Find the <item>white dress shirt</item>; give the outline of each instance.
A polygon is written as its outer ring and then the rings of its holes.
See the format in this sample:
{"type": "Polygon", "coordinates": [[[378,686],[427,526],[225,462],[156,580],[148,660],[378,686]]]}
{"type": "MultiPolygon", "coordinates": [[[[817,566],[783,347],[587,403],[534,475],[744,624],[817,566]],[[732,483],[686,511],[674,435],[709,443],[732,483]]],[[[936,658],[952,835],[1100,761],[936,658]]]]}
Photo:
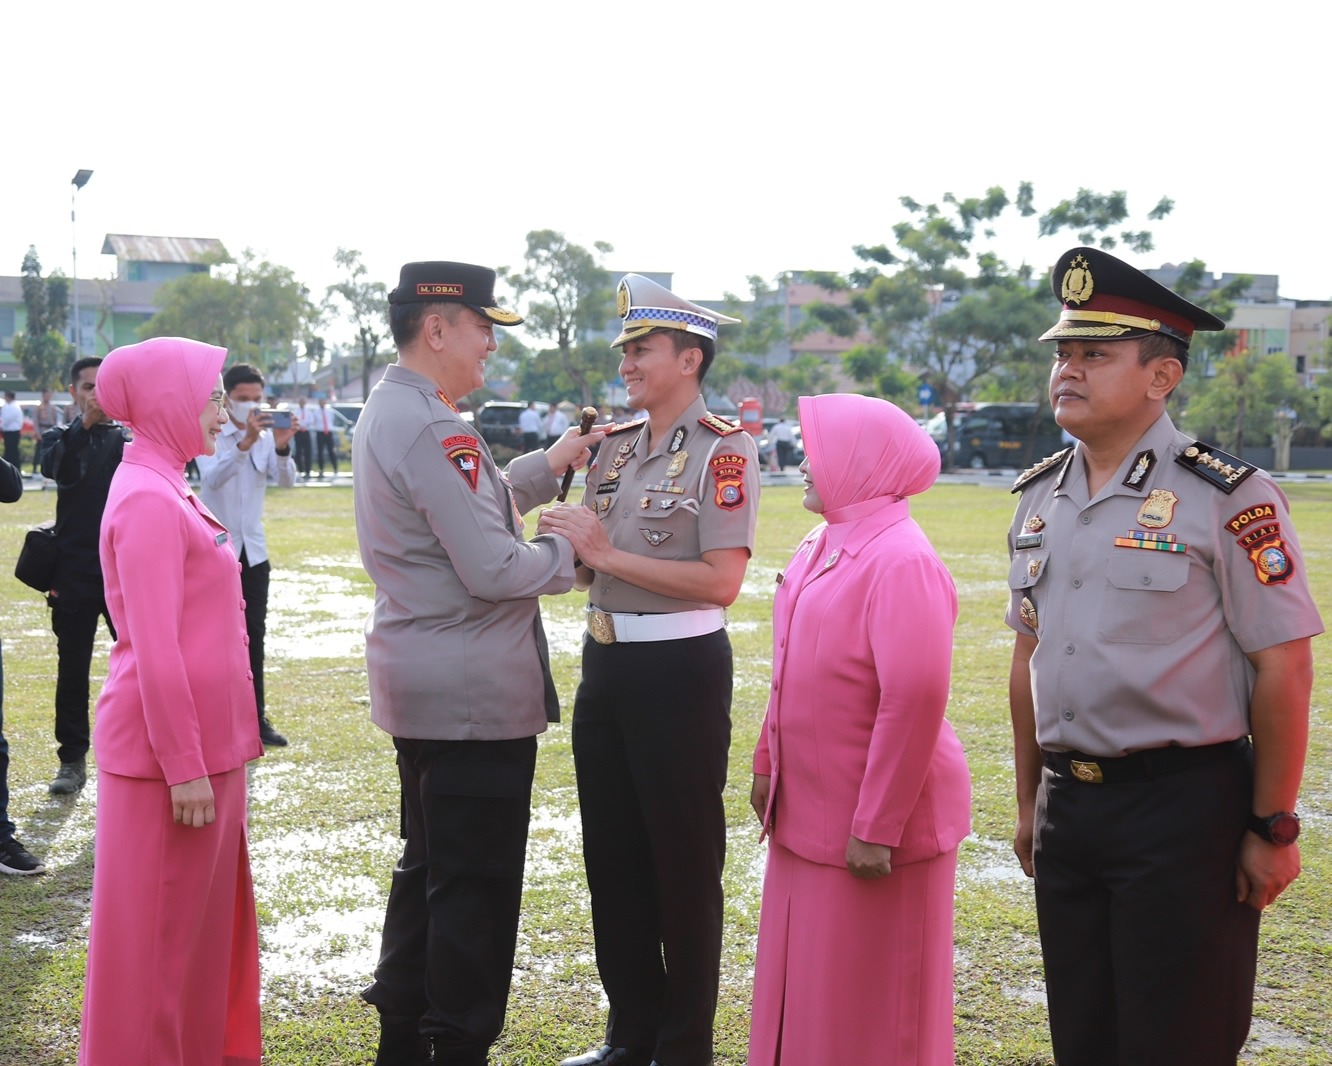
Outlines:
{"type": "Polygon", "coordinates": [[[200,455],[197,460],[201,477],[200,497],[206,506],[228,531],[233,549],[238,558],[244,548],[247,564],[253,566],[268,559],[263,521],[263,510],[266,488],[270,477],[281,487],[292,487],[296,480],[296,465],[292,455],[278,456],[270,430],[265,430],[247,451],[238,447],[246,432],[230,420],[218,435],[215,455],[200,455]]]}
{"type": "Polygon", "coordinates": [[[7,432],[21,431],[24,420],[22,408],[16,400],[0,406],[0,430],[7,432]]]}

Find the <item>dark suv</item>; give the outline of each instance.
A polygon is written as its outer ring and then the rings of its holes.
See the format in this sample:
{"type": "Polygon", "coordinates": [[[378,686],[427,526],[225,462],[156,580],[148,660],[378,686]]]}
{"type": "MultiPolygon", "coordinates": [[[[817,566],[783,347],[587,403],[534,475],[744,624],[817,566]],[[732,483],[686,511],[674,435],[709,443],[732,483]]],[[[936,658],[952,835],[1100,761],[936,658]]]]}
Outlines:
{"type": "Polygon", "coordinates": [[[952,467],[991,468],[1023,468],[1064,447],[1061,432],[1049,408],[1032,403],[978,403],[971,411],[956,411],[954,418],[954,453],[952,467]]]}
{"type": "MultiPolygon", "coordinates": [[[[526,407],[526,402],[490,401],[481,405],[475,413],[474,424],[482,437],[491,446],[499,445],[523,451],[523,433],[519,427],[519,416],[526,407]]],[[[549,403],[537,402],[534,407],[544,423],[549,410],[549,403]]]]}

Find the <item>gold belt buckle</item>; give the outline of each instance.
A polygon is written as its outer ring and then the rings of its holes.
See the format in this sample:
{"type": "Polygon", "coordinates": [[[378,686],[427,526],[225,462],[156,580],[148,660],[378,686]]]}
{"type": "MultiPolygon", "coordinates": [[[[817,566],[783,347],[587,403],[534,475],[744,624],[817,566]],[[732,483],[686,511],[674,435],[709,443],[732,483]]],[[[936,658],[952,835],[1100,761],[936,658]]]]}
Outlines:
{"type": "Polygon", "coordinates": [[[1098,763],[1070,760],[1071,769],[1074,776],[1082,782],[1099,784],[1104,783],[1103,773],[1098,763]]]}
{"type": "Polygon", "coordinates": [[[611,615],[596,609],[590,609],[588,613],[588,630],[595,641],[605,646],[616,642],[614,623],[611,615]]]}

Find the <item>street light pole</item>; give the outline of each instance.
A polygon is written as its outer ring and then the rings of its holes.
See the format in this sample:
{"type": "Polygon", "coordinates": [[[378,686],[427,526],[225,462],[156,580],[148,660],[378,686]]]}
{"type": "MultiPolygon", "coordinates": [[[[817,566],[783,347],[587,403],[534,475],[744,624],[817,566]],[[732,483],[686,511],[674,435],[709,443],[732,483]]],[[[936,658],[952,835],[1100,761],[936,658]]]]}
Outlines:
{"type": "Polygon", "coordinates": [[[72,281],[74,322],[73,336],[75,361],[81,357],[81,325],[77,279],[77,238],[75,206],[77,192],[88,182],[93,172],[89,169],[79,169],[72,179],[71,202],[71,224],[73,236],[72,262],[73,268],[73,277],[72,281]]]}

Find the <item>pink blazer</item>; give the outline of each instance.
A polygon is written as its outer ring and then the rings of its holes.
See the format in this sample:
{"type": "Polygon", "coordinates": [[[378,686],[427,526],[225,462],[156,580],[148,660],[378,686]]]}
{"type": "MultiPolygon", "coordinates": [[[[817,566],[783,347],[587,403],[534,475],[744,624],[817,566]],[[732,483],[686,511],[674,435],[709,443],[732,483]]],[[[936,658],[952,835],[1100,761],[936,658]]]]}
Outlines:
{"type": "Polygon", "coordinates": [[[780,580],[774,603],[773,679],[768,708],[754,756],[754,773],[772,777],[766,825],[774,841],[810,861],[843,867],[849,836],[892,847],[894,865],[923,860],[953,849],[970,830],[970,777],[961,745],[945,716],[958,597],[950,575],[909,513],[907,501],[889,503],[846,529],[820,526],[804,540],[780,580]],[[838,549],[822,551],[824,529],[837,530],[838,549]]]}
{"type": "Polygon", "coordinates": [[[177,461],[158,452],[148,440],[137,440],[128,446],[113,480],[101,527],[100,551],[109,612],[118,636],[109,656],[108,677],[97,704],[93,743],[100,769],[130,777],[161,779],[172,785],[236,768],[261,755],[237,560],[224,529],[189,490],[177,461]]]}

